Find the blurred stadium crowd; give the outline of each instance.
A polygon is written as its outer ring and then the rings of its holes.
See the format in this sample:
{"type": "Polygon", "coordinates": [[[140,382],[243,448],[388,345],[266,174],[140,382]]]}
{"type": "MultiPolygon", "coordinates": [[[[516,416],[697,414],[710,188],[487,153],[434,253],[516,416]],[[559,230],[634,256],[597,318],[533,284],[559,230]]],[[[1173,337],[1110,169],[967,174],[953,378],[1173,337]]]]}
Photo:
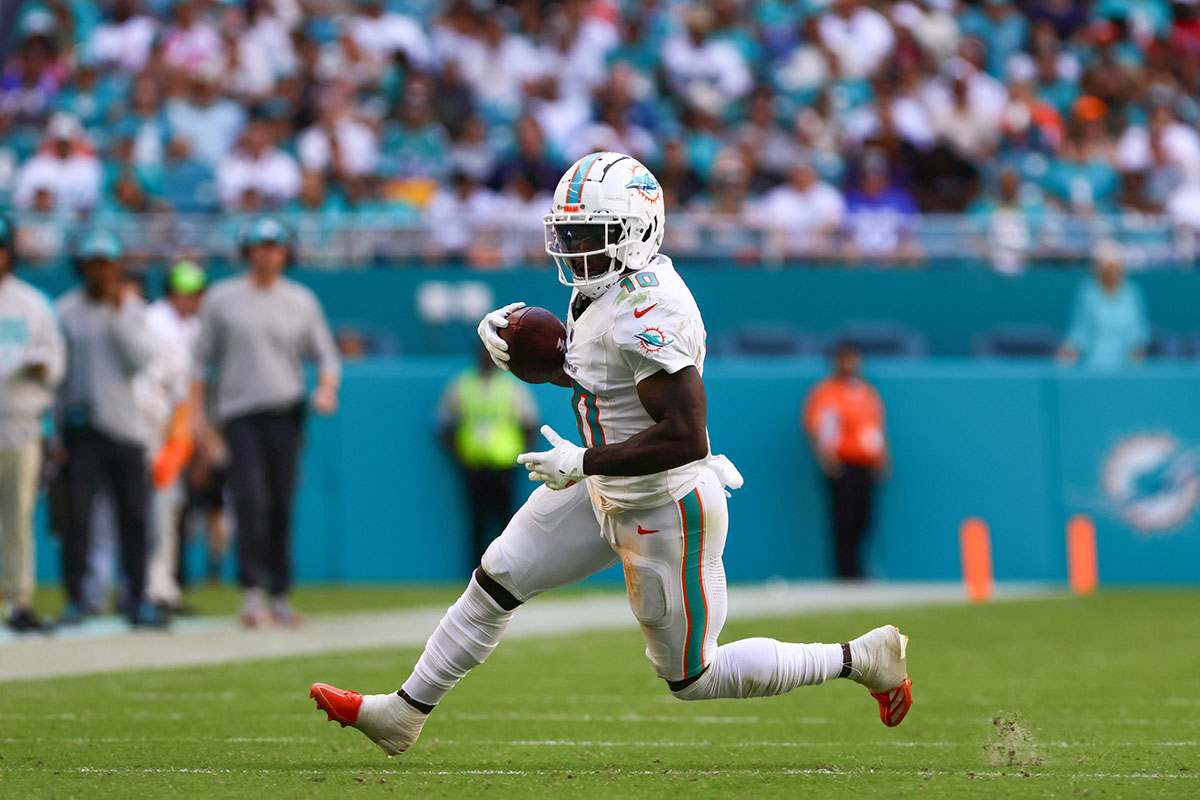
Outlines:
{"type": "Polygon", "coordinates": [[[1200,76],[1200,6],[1193,0],[794,0],[682,2],[427,0],[108,0],[41,0],[22,5],[0,92],[0,196],[21,211],[23,252],[53,258],[78,219],[118,224],[137,257],[230,249],[242,216],[274,210],[296,215],[301,257],[340,265],[399,257],[454,258],[482,268],[520,264],[541,250],[541,219],[554,183],[570,161],[598,148],[631,152],[654,170],[677,217],[668,228],[670,252],[757,261],[812,257],[914,262],[972,252],[1002,271],[1020,271],[1030,258],[1086,255],[1097,236],[1116,236],[1131,246],[1131,266],[1192,260],[1191,230],[1200,227],[1200,76]]]}

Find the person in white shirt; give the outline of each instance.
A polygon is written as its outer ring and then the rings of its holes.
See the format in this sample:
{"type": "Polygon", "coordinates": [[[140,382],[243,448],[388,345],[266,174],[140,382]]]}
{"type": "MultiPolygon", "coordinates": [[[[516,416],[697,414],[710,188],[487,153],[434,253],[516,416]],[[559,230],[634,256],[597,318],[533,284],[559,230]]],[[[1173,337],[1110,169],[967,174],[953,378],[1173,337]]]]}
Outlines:
{"type": "Polygon", "coordinates": [[[243,135],[240,145],[219,161],[216,171],[217,190],[222,206],[228,210],[238,209],[246,190],[252,190],[262,197],[267,206],[277,208],[295,197],[299,192],[301,180],[300,166],[293,157],[273,145],[268,120],[256,119],[251,121],[243,135]]]}
{"type": "Polygon", "coordinates": [[[385,11],[381,0],[358,0],[359,13],[351,17],[346,24],[346,31],[358,46],[378,57],[389,58],[398,51],[403,52],[410,64],[420,68],[429,67],[432,59],[432,44],[419,23],[410,16],[392,11],[385,11]]]}
{"type": "Polygon", "coordinates": [[[173,5],[175,24],[166,30],[163,38],[164,56],[168,65],[192,74],[205,70],[212,64],[222,60],[224,53],[224,43],[218,30],[204,18],[200,0],[182,0],[173,5]]]}
{"type": "Polygon", "coordinates": [[[497,207],[497,197],[486,188],[475,183],[467,176],[461,172],[450,175],[445,187],[435,193],[425,208],[425,219],[430,229],[428,245],[433,256],[467,256],[475,241],[476,225],[491,220],[497,207]]]}
{"type": "Polygon", "coordinates": [[[101,164],[77,117],[67,112],[60,112],[52,116],[46,128],[44,146],[21,167],[17,174],[14,200],[16,207],[22,210],[34,209],[36,197],[40,191],[48,192],[53,200],[53,207],[57,212],[80,213],[91,209],[99,199],[102,177],[101,164]]]}
{"type": "Polygon", "coordinates": [[[0,571],[0,593],[9,607],[8,626],[17,632],[45,630],[32,608],[35,581],[34,562],[33,516],[42,460],[41,417],[52,404],[54,390],[65,374],[65,351],[55,314],[47,298],[34,287],[12,275],[15,256],[15,229],[8,218],[0,216],[0,571]]]}
{"type": "Polygon", "coordinates": [[[839,190],[827,183],[821,181],[811,164],[801,161],[791,171],[786,182],[767,193],[759,204],[760,217],[772,249],[787,255],[810,255],[831,251],[833,234],[842,226],[846,211],[845,201],[839,190]]]}
{"type": "Polygon", "coordinates": [[[818,20],[818,30],[821,41],[826,49],[836,55],[840,63],[842,75],[846,77],[866,77],[873,74],[880,68],[895,46],[895,35],[890,24],[884,16],[856,0],[833,0],[828,11],[818,20]]]}
{"type": "Polygon", "coordinates": [[[342,87],[333,86],[326,89],[319,99],[318,120],[299,134],[297,141],[297,151],[303,170],[307,172],[324,172],[329,169],[336,173],[359,177],[369,176],[374,173],[378,164],[379,151],[377,138],[369,126],[354,117],[351,104],[352,98],[342,87]]]}
{"type": "Polygon", "coordinates": [[[686,33],[671,36],[663,45],[662,58],[667,72],[676,89],[685,97],[694,99],[698,96],[706,96],[715,91],[725,103],[747,95],[753,86],[753,76],[742,54],[732,42],[709,36],[714,21],[711,10],[695,6],[685,12],[686,33]]]}
{"type": "Polygon", "coordinates": [[[140,72],[147,62],[159,25],[153,18],[141,13],[138,0],[114,0],[109,13],[110,19],[94,28],[86,44],[91,56],[100,63],[117,65],[123,72],[134,74],[140,72]]]}
{"type": "Polygon", "coordinates": [[[1152,108],[1147,125],[1130,125],[1120,137],[1117,146],[1117,161],[1123,171],[1132,172],[1148,169],[1153,165],[1155,147],[1160,148],[1167,160],[1189,175],[1200,175],[1200,136],[1194,128],[1177,120],[1169,105],[1161,104],[1152,108]]]}
{"type": "Polygon", "coordinates": [[[294,74],[300,64],[285,24],[271,8],[262,3],[249,3],[247,10],[248,25],[238,38],[236,46],[236,61],[231,79],[232,89],[237,93],[260,99],[270,95],[281,77],[294,74]]]}
{"type": "Polygon", "coordinates": [[[191,447],[189,394],[193,365],[193,351],[199,332],[198,312],[206,280],[204,271],[193,262],[184,260],[176,264],[167,274],[166,295],[151,304],[146,311],[146,322],[150,335],[159,345],[154,359],[144,374],[150,390],[160,400],[156,405],[166,412],[157,415],[157,440],[151,450],[151,474],[154,492],[151,502],[151,550],[147,571],[147,595],[151,602],[174,614],[180,610],[181,591],[176,578],[179,524],[185,498],[182,476],[191,447]]]}

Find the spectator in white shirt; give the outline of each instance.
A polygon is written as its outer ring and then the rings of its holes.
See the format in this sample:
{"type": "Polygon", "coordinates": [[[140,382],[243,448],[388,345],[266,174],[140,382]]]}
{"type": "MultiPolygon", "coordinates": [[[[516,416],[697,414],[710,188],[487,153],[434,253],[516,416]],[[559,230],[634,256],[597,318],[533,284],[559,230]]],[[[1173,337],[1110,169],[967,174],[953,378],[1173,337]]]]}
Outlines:
{"type": "Polygon", "coordinates": [[[455,173],[450,176],[446,186],[436,192],[425,208],[425,218],[430,227],[429,244],[429,255],[440,258],[469,256],[475,241],[476,227],[490,220],[497,207],[496,197],[493,193],[477,184],[463,173],[455,173]]]}
{"type": "Polygon", "coordinates": [[[1175,226],[1188,230],[1193,234],[1200,233],[1200,183],[1194,178],[1186,181],[1175,189],[1168,195],[1164,210],[1175,226]]]}
{"type": "Polygon", "coordinates": [[[953,82],[953,102],[933,119],[938,139],[946,142],[957,155],[966,160],[979,161],[987,158],[993,150],[999,131],[993,121],[971,106],[969,99],[969,86],[965,80],[960,79],[953,82]]]}
{"type": "Polygon", "coordinates": [[[895,46],[895,35],[889,22],[884,16],[856,0],[833,0],[827,12],[818,20],[818,32],[824,47],[838,58],[843,77],[869,77],[880,68],[895,46]]]}
{"type": "Polygon", "coordinates": [[[432,59],[432,46],[420,24],[410,16],[392,11],[385,11],[381,0],[357,0],[359,12],[350,18],[346,25],[346,32],[360,47],[378,57],[389,59],[398,51],[403,52],[411,65],[421,68],[429,66],[432,59]]]}
{"type": "Polygon", "coordinates": [[[745,96],[753,87],[753,77],[743,55],[731,41],[710,37],[714,16],[708,7],[692,6],[684,12],[685,33],[672,35],[663,46],[662,57],[667,73],[678,92],[693,103],[702,102],[715,91],[723,102],[729,102],[745,96]]]}
{"type": "Polygon", "coordinates": [[[156,20],[140,12],[138,0],[114,0],[109,13],[109,19],[93,29],[87,44],[91,56],[96,62],[104,64],[116,64],[122,71],[133,74],[139,72],[145,65],[160,25],[156,20]]]}
{"type": "Polygon", "coordinates": [[[479,39],[481,50],[474,59],[457,59],[465,80],[473,90],[480,105],[501,114],[513,114],[519,110],[524,98],[523,87],[551,73],[551,61],[526,35],[505,30],[499,15],[494,13],[483,16],[479,39]]]}
{"type": "Polygon", "coordinates": [[[19,209],[28,210],[35,208],[35,197],[42,191],[52,196],[52,207],[59,212],[80,213],[90,210],[99,198],[102,179],[102,167],[91,143],[87,138],[79,121],[75,116],[66,112],[60,112],[52,116],[47,126],[43,147],[22,166],[17,174],[14,202],[19,209]]]}
{"type": "Polygon", "coordinates": [[[330,86],[323,91],[318,101],[318,120],[302,132],[297,139],[297,153],[304,170],[314,172],[331,171],[336,174],[363,177],[371,175],[377,167],[379,154],[377,138],[369,126],[354,117],[351,103],[353,98],[340,86],[330,86]]]}
{"type": "Polygon", "coordinates": [[[200,0],[183,0],[173,6],[175,24],[168,28],[164,35],[164,55],[167,65],[193,74],[207,68],[212,64],[223,60],[224,44],[218,29],[205,20],[200,0]]]}
{"type": "Polygon", "coordinates": [[[1153,107],[1146,125],[1131,125],[1120,138],[1117,145],[1117,161],[1123,171],[1138,171],[1151,168],[1155,160],[1154,152],[1157,147],[1167,159],[1185,173],[1200,175],[1200,137],[1195,129],[1177,120],[1169,105],[1160,104],[1153,107]]]}
{"type": "Polygon", "coordinates": [[[223,207],[229,210],[240,209],[246,190],[252,190],[258,194],[267,208],[278,208],[296,196],[299,192],[301,177],[300,167],[294,158],[272,144],[268,120],[255,119],[250,122],[238,146],[218,163],[216,174],[218,196],[223,207]]]}
{"type": "Polygon", "coordinates": [[[294,74],[300,65],[286,25],[273,10],[263,2],[248,4],[247,12],[249,24],[237,39],[237,58],[233,68],[232,85],[236,92],[253,97],[264,97],[270,94],[281,77],[294,74]]]}
{"type": "Polygon", "coordinates": [[[192,75],[191,94],[185,98],[172,98],[165,104],[165,113],[172,138],[185,144],[193,157],[209,166],[215,165],[234,145],[245,126],[245,111],[241,105],[222,96],[219,70],[211,67],[192,75]]]}
{"type": "Polygon", "coordinates": [[[786,182],[767,193],[759,204],[762,225],[766,228],[769,242],[773,249],[788,255],[806,255],[831,252],[833,234],[841,227],[845,214],[845,201],[838,189],[820,180],[812,165],[802,161],[793,167],[786,182]]]}

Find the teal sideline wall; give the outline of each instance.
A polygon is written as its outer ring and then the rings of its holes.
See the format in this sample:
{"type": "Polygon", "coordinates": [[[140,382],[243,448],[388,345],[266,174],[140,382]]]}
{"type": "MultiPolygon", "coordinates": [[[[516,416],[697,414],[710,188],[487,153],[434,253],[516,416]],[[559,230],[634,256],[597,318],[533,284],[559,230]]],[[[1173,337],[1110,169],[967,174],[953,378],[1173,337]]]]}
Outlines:
{"type": "MultiPolygon", "coordinates": [[[[1185,454],[1200,445],[1200,367],[1188,364],[1151,366],[1119,375],[1059,369],[1051,365],[1018,365],[935,359],[868,365],[886,404],[896,469],[883,490],[869,559],[873,576],[894,579],[955,579],[959,572],[957,526],[966,515],[982,515],[991,525],[996,573],[999,579],[1061,580],[1065,577],[1064,524],[1070,513],[1087,512],[1097,519],[1102,580],[1119,582],[1200,581],[1200,527],[1189,509],[1176,529],[1151,535],[1133,532],[1100,489],[1099,478],[1105,459],[1125,437],[1144,432],[1174,435],[1185,454]]],[[[349,365],[340,414],[311,422],[298,505],[295,559],[301,581],[403,581],[460,580],[468,574],[462,497],[452,466],[433,435],[433,411],[442,386],[466,361],[452,358],[410,357],[349,365]]],[[[747,482],[730,500],[731,526],[725,560],[730,580],[826,577],[830,560],[823,489],[797,423],[800,400],[825,368],[819,361],[804,359],[770,362],[712,358],[706,370],[712,443],[737,463],[747,482]]],[[[546,421],[565,434],[577,435],[564,389],[540,385],[535,391],[546,421]]],[[[40,577],[51,580],[57,572],[57,549],[42,532],[38,555],[40,577]]],[[[1196,458],[1177,459],[1183,489],[1200,491],[1196,458]]],[[[619,570],[600,579],[620,581],[619,570]]]]}
{"type": "MultiPolygon", "coordinates": [[[[1075,289],[1087,272],[1077,269],[1043,270],[1012,278],[981,270],[934,271],[843,269],[795,269],[771,272],[758,269],[716,268],[683,264],[681,268],[703,312],[712,338],[747,321],[784,321],[815,333],[827,333],[849,318],[897,320],[917,328],[927,337],[932,355],[967,356],[973,336],[1003,322],[1041,322],[1065,331],[1075,289]]],[[[466,352],[473,346],[476,321],[429,327],[417,316],[416,288],[428,281],[480,281],[491,287],[496,305],[521,300],[565,314],[566,292],[549,268],[503,273],[485,273],[456,269],[423,268],[334,272],[296,270],[293,276],[316,289],[334,322],[369,322],[394,332],[405,354],[466,352]]],[[[1145,289],[1150,316],[1155,324],[1172,333],[1192,335],[1200,329],[1194,310],[1200,307],[1200,280],[1185,272],[1156,272],[1134,277],[1145,289]]],[[[71,284],[72,274],[62,268],[46,271],[26,270],[21,274],[54,295],[71,284]]]]}

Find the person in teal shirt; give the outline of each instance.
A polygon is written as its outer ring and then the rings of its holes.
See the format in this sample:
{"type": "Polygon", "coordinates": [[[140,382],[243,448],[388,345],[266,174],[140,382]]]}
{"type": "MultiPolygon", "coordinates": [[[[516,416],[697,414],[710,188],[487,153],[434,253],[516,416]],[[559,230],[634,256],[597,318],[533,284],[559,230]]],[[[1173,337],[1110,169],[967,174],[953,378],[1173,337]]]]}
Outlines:
{"type": "Polygon", "coordinates": [[[1144,358],[1149,338],[1149,327],[1143,294],[1140,287],[1126,280],[1123,247],[1114,241],[1103,241],[1097,245],[1093,256],[1094,274],[1078,289],[1070,331],[1060,350],[1060,360],[1066,364],[1081,363],[1089,367],[1116,368],[1139,364],[1144,358]]]}

